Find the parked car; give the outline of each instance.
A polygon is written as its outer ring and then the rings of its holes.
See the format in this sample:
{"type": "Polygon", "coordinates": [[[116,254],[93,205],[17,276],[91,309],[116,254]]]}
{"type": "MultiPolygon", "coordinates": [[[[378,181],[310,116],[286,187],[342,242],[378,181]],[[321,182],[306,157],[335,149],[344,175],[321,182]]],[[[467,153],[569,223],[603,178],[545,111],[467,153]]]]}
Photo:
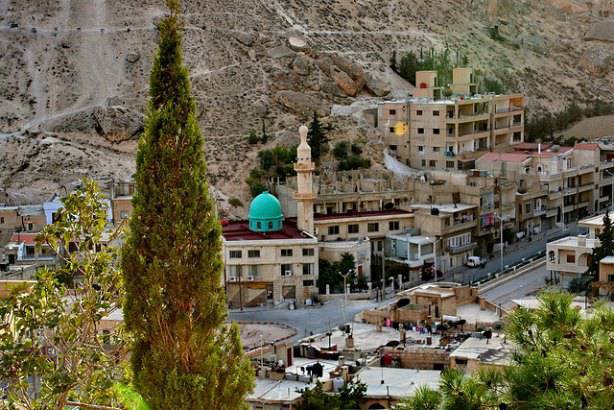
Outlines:
{"type": "Polygon", "coordinates": [[[486,265],[487,259],[479,256],[469,256],[464,264],[468,267],[474,268],[478,267],[482,268],[486,265]]]}

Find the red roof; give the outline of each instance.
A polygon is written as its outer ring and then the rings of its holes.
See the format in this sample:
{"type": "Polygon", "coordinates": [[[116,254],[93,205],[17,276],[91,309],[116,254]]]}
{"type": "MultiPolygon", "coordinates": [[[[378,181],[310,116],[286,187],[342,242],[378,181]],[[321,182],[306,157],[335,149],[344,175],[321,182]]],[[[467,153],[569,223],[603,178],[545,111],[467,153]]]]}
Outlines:
{"type": "MultiPolygon", "coordinates": [[[[513,145],[513,149],[516,151],[538,151],[539,147],[538,148],[538,143],[524,142],[523,143],[515,144],[513,145]]],[[[542,143],[541,145],[541,149],[542,151],[547,149],[551,147],[553,143],[542,143]]]]}
{"type": "Polygon", "coordinates": [[[377,216],[393,216],[397,215],[402,216],[407,216],[412,215],[412,212],[407,211],[398,209],[390,209],[392,210],[370,211],[350,211],[342,213],[324,214],[315,214],[315,220],[343,219],[344,218],[355,218],[377,216]]]}
{"type": "Polygon", "coordinates": [[[599,145],[595,143],[576,143],[574,147],[575,149],[584,150],[597,150],[599,149],[599,145]]]}
{"type": "Polygon", "coordinates": [[[297,228],[296,222],[287,220],[283,222],[283,229],[279,231],[263,233],[259,232],[254,232],[249,229],[248,221],[229,221],[222,224],[222,234],[225,240],[229,241],[250,240],[263,240],[298,239],[308,239],[309,237],[297,228]]]}
{"type": "Polygon", "coordinates": [[[39,233],[13,233],[10,239],[10,242],[19,243],[23,243],[26,245],[35,245],[36,243],[35,239],[38,234],[39,233]]]}
{"type": "Polygon", "coordinates": [[[489,152],[480,157],[479,160],[492,161],[498,161],[513,162],[520,163],[525,161],[532,156],[526,153],[515,152],[507,153],[489,152]]]}

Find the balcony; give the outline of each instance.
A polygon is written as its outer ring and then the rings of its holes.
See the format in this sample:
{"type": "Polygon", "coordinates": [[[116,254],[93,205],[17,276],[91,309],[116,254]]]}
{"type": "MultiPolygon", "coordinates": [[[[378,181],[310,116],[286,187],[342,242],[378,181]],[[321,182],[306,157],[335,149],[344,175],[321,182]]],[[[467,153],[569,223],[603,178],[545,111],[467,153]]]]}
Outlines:
{"type": "Polygon", "coordinates": [[[547,211],[546,208],[543,208],[539,209],[534,209],[533,214],[536,217],[540,216],[545,215],[547,211]]]}
{"type": "Polygon", "coordinates": [[[589,267],[581,265],[574,263],[557,263],[556,260],[552,261],[548,258],[546,269],[549,270],[561,272],[578,273],[585,273],[588,268],[589,267]]]}
{"type": "Polygon", "coordinates": [[[459,246],[450,246],[449,245],[448,250],[450,254],[456,254],[468,251],[473,249],[478,246],[476,242],[471,243],[459,246]]]}
{"type": "Polygon", "coordinates": [[[558,215],[559,208],[557,207],[553,208],[550,208],[546,210],[546,217],[551,218],[549,217],[554,217],[558,215]]]}
{"type": "Polygon", "coordinates": [[[472,221],[460,222],[456,221],[452,222],[452,225],[447,227],[443,227],[442,232],[442,234],[445,234],[459,231],[472,228],[476,226],[477,222],[477,220],[470,220],[472,221]]]}

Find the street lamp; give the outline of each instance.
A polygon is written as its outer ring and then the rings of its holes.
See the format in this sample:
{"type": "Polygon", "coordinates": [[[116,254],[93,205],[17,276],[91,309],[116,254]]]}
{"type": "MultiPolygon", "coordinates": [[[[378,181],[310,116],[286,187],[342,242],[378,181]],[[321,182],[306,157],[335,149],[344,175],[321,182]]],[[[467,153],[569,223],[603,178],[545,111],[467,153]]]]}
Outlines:
{"type": "Polygon", "coordinates": [[[500,220],[500,274],[501,272],[502,274],[504,265],[503,260],[503,223],[505,219],[508,219],[503,215],[501,215],[495,212],[495,217],[500,220]]]}
{"type": "Polygon", "coordinates": [[[341,272],[338,273],[343,277],[343,290],[344,294],[343,315],[343,323],[345,326],[346,322],[346,316],[347,296],[347,277],[353,273],[355,271],[352,269],[350,269],[344,274],[341,272]]]}

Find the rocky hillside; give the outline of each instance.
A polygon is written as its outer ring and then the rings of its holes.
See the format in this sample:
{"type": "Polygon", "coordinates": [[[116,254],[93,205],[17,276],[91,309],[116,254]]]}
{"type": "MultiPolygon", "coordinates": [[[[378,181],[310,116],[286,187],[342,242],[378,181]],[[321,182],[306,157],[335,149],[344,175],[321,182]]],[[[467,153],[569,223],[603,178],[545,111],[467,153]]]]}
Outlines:
{"type": "MultiPolygon", "coordinates": [[[[532,108],[560,109],[571,99],[612,98],[614,91],[614,0],[573,1],[569,0],[320,0],[185,0],[185,54],[200,112],[200,122],[205,136],[212,183],[221,191],[245,199],[243,180],[259,149],[246,143],[249,129],[261,130],[263,120],[268,133],[275,136],[266,144],[270,146],[296,138],[296,128],[314,110],[327,117],[333,105],[345,105],[376,96],[405,93],[412,88],[387,68],[393,50],[400,55],[405,51],[447,46],[468,56],[471,65],[497,78],[510,89],[528,94],[532,108]],[[501,37],[493,39],[489,28],[497,24],[501,37]]],[[[163,0],[0,0],[0,187],[40,197],[87,174],[127,179],[134,170],[133,156],[146,105],[148,74],[156,39],[155,23],[164,13],[163,0]]],[[[347,117],[334,117],[336,137],[372,136],[362,125],[347,117]]]]}

